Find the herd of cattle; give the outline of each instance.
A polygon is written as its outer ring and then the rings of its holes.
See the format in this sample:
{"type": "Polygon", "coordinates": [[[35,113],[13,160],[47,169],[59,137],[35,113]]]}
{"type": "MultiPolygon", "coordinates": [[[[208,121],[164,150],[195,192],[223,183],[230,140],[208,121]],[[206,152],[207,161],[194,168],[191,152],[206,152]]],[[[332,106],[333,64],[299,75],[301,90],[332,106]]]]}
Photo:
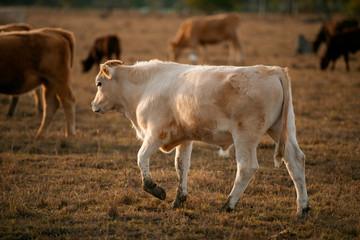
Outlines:
{"type": "Polygon", "coordinates": [[[359,20],[350,18],[352,19],[329,20],[323,23],[317,35],[315,40],[312,45],[312,50],[316,53],[322,43],[325,43],[327,48],[325,54],[321,58],[320,63],[320,67],[322,70],[326,69],[332,60],[332,71],[335,67],[335,62],[339,57],[343,56],[346,64],[347,71],[350,71],[349,62],[349,53],[354,53],[360,49],[360,33],[359,20]]]}
{"type": "MultiPolygon", "coordinates": [[[[227,201],[220,210],[225,211],[232,211],[258,167],[256,149],[263,135],[267,133],[276,143],[274,159],[277,167],[284,161],[294,183],[297,195],[297,211],[299,216],[306,216],[310,208],[305,183],[305,156],[299,147],[297,142],[289,74],[285,68],[256,65],[248,67],[189,65],[156,60],[141,62],[128,66],[117,60],[110,60],[100,64],[103,57],[110,59],[113,53],[119,59],[121,52],[120,40],[115,34],[96,38],[86,60],[82,60],[83,72],[89,71],[93,64],[100,65],[100,71],[95,80],[98,91],[92,104],[92,111],[100,113],[114,111],[125,115],[132,123],[139,137],[143,142],[138,154],[138,164],[141,171],[144,190],[162,200],[166,198],[165,190],[153,182],[149,168],[149,159],[158,148],[167,153],[176,148],[175,161],[176,170],[180,180],[173,206],[179,208],[186,199],[187,189],[187,178],[193,141],[201,141],[217,145],[226,151],[233,145],[237,164],[237,170],[235,182],[227,201]]],[[[43,119],[36,137],[45,135],[55,114],[61,103],[64,110],[66,119],[66,135],[75,135],[75,101],[71,87],[71,82],[75,41],[73,33],[62,29],[46,28],[31,30],[31,26],[24,24],[13,24],[0,27],[0,71],[2,75],[0,82],[0,93],[14,95],[8,115],[12,115],[19,95],[35,89],[37,99],[44,99],[43,108],[39,100],[39,111],[43,110],[43,119]]],[[[183,23],[169,47],[170,58],[175,62],[184,48],[201,49],[205,62],[207,58],[206,45],[230,40],[232,46],[229,57],[229,62],[244,61],[244,57],[239,39],[239,17],[235,14],[222,14],[214,16],[190,18],[183,23]]],[[[330,61],[333,61],[333,68],[337,58],[343,54],[349,72],[348,53],[357,51],[360,47],[360,29],[357,21],[347,21],[333,23],[329,22],[324,23],[313,46],[315,52],[322,41],[327,45],[326,53],[321,59],[321,69],[325,69],[330,61]]]]}

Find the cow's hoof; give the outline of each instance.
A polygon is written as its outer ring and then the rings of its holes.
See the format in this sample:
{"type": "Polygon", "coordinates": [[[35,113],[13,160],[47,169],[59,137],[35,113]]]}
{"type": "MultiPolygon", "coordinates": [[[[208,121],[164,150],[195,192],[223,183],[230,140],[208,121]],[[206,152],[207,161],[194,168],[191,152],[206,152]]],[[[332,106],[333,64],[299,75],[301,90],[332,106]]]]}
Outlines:
{"type": "Polygon", "coordinates": [[[165,200],[166,198],[166,192],[163,188],[158,186],[154,183],[149,183],[151,184],[145,184],[144,189],[145,191],[154,196],[162,200],[165,200]]]}
{"type": "Polygon", "coordinates": [[[174,209],[182,207],[184,202],[185,202],[187,198],[186,195],[184,196],[182,196],[178,197],[178,195],[172,204],[172,206],[174,209]]]}

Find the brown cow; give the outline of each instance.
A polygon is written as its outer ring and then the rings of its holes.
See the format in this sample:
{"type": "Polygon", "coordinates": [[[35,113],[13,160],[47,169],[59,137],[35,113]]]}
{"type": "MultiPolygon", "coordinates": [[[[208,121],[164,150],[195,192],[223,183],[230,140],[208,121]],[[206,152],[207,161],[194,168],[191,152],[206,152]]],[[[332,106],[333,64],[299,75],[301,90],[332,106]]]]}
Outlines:
{"type": "MultiPolygon", "coordinates": [[[[11,23],[13,24],[9,24],[0,26],[0,33],[4,32],[21,31],[28,31],[32,28],[29,24],[21,23],[11,23]]],[[[41,96],[42,94],[41,87],[35,89],[34,94],[35,102],[37,107],[37,111],[39,115],[41,114],[43,109],[41,96]]],[[[11,97],[11,102],[7,115],[9,117],[13,116],[17,103],[19,99],[19,96],[15,95],[11,97]]]]}
{"type": "Polygon", "coordinates": [[[313,43],[313,50],[316,54],[322,42],[324,42],[327,46],[327,42],[332,35],[341,32],[346,29],[349,28],[354,27],[359,25],[359,24],[358,20],[351,18],[347,19],[334,19],[326,21],[323,23],[316,37],[316,39],[313,43]]]}
{"type": "MultiPolygon", "coordinates": [[[[186,20],[181,26],[172,42],[170,42],[169,51],[170,59],[175,62],[184,48],[191,48],[196,51],[197,51],[199,47],[202,52],[204,62],[208,61],[207,60],[206,45],[218,43],[224,41],[230,41],[233,48],[230,48],[229,61],[234,63],[238,58],[242,57],[241,62],[244,63],[244,54],[240,43],[238,30],[240,23],[239,15],[233,13],[223,14],[201,17],[193,17],[186,20]]],[[[194,61],[197,58],[193,57],[194,61]]]]}
{"type": "Polygon", "coordinates": [[[102,58],[105,56],[109,59],[110,59],[112,54],[115,54],[116,58],[119,59],[121,54],[121,42],[119,38],[115,35],[108,35],[104,36],[101,36],[95,39],[88,56],[85,60],[82,61],[83,68],[83,72],[86,72],[90,70],[94,63],[97,67],[100,63],[102,58]]]}
{"type": "Polygon", "coordinates": [[[26,32],[15,32],[5,33],[0,35],[0,71],[2,75],[0,82],[0,93],[7,94],[22,94],[32,90],[42,84],[44,90],[45,104],[42,122],[37,134],[37,137],[44,135],[48,129],[56,111],[61,103],[64,109],[67,124],[66,135],[75,135],[75,102],[71,87],[71,74],[73,62],[74,50],[74,38],[73,33],[60,29],[45,28],[26,32]]]}
{"type": "Polygon", "coordinates": [[[350,28],[345,30],[330,37],[327,44],[327,49],[324,55],[321,59],[320,64],[321,69],[324,70],[326,69],[330,61],[334,62],[331,69],[334,70],[336,61],[342,54],[344,57],[347,71],[350,71],[348,53],[354,53],[360,49],[360,27],[350,28]]]}

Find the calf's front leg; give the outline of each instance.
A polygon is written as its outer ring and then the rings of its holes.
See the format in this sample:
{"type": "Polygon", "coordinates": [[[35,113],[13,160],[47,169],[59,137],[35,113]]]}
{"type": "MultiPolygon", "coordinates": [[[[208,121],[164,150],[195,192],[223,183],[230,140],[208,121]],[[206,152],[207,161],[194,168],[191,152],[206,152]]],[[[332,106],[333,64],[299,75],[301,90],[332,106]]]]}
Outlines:
{"type": "Polygon", "coordinates": [[[145,137],[144,141],[138,153],[138,165],[141,171],[143,185],[143,189],[147,192],[156,197],[162,200],[166,200],[166,194],[165,190],[161,187],[157,186],[157,184],[153,182],[150,172],[149,167],[149,163],[151,155],[161,146],[158,143],[157,145],[155,140],[148,137],[145,137]]]}

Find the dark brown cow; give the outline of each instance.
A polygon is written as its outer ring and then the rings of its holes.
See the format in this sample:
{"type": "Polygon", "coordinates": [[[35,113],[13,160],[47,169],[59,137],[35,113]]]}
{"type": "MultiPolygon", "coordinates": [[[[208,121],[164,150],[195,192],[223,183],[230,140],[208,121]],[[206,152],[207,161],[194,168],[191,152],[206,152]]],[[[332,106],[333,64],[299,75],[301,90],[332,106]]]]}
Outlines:
{"type": "Polygon", "coordinates": [[[326,69],[330,61],[333,61],[332,70],[335,68],[335,63],[338,58],[342,55],[344,56],[347,71],[350,71],[349,64],[348,53],[354,53],[360,49],[360,27],[353,27],[355,28],[347,29],[342,32],[335,34],[331,36],[327,43],[327,49],[325,55],[321,59],[320,66],[322,70],[326,69]]]}
{"type": "MultiPolygon", "coordinates": [[[[240,62],[244,62],[244,56],[240,42],[238,30],[240,25],[240,19],[238,15],[233,13],[226,13],[228,14],[223,14],[201,17],[193,17],[186,20],[180,27],[174,39],[170,44],[169,49],[169,53],[171,61],[176,61],[184,48],[191,48],[196,51],[199,47],[202,52],[204,62],[207,62],[206,45],[211,44],[215,44],[224,41],[229,41],[233,44],[230,50],[229,61],[233,63],[241,58],[240,62]]],[[[195,62],[197,57],[192,57],[195,62]]]]}
{"type": "Polygon", "coordinates": [[[59,29],[46,28],[25,32],[13,32],[0,34],[0,71],[2,75],[0,81],[0,93],[13,95],[26,93],[43,84],[45,102],[42,122],[37,134],[37,137],[44,135],[47,131],[54,116],[54,115],[61,103],[64,109],[66,120],[66,135],[75,135],[75,100],[71,88],[71,76],[74,52],[74,37],[71,32],[59,29]]]}
{"type": "Polygon", "coordinates": [[[332,35],[340,32],[348,28],[354,27],[359,25],[359,24],[358,20],[351,18],[347,19],[334,19],[326,21],[323,23],[316,37],[316,39],[313,43],[313,49],[316,54],[318,50],[322,42],[327,44],[328,40],[332,35]]]}
{"type": "Polygon", "coordinates": [[[107,36],[103,36],[96,38],[92,46],[88,56],[85,60],[82,61],[83,68],[83,72],[86,72],[90,70],[94,63],[97,67],[100,64],[101,60],[104,56],[108,58],[106,59],[111,59],[111,55],[115,53],[116,59],[119,59],[121,54],[121,42],[119,38],[115,35],[105,35],[107,36]]]}
{"type": "MultiPolygon", "coordinates": [[[[11,23],[13,24],[9,24],[0,26],[0,33],[4,32],[21,31],[28,31],[32,28],[29,24],[21,23],[11,23]]],[[[41,87],[35,89],[34,94],[35,102],[37,107],[37,111],[39,115],[42,114],[43,107],[42,102],[41,96],[42,94],[41,87]]],[[[17,103],[19,99],[19,96],[15,95],[11,97],[11,102],[7,115],[9,117],[13,116],[17,103]]]]}

